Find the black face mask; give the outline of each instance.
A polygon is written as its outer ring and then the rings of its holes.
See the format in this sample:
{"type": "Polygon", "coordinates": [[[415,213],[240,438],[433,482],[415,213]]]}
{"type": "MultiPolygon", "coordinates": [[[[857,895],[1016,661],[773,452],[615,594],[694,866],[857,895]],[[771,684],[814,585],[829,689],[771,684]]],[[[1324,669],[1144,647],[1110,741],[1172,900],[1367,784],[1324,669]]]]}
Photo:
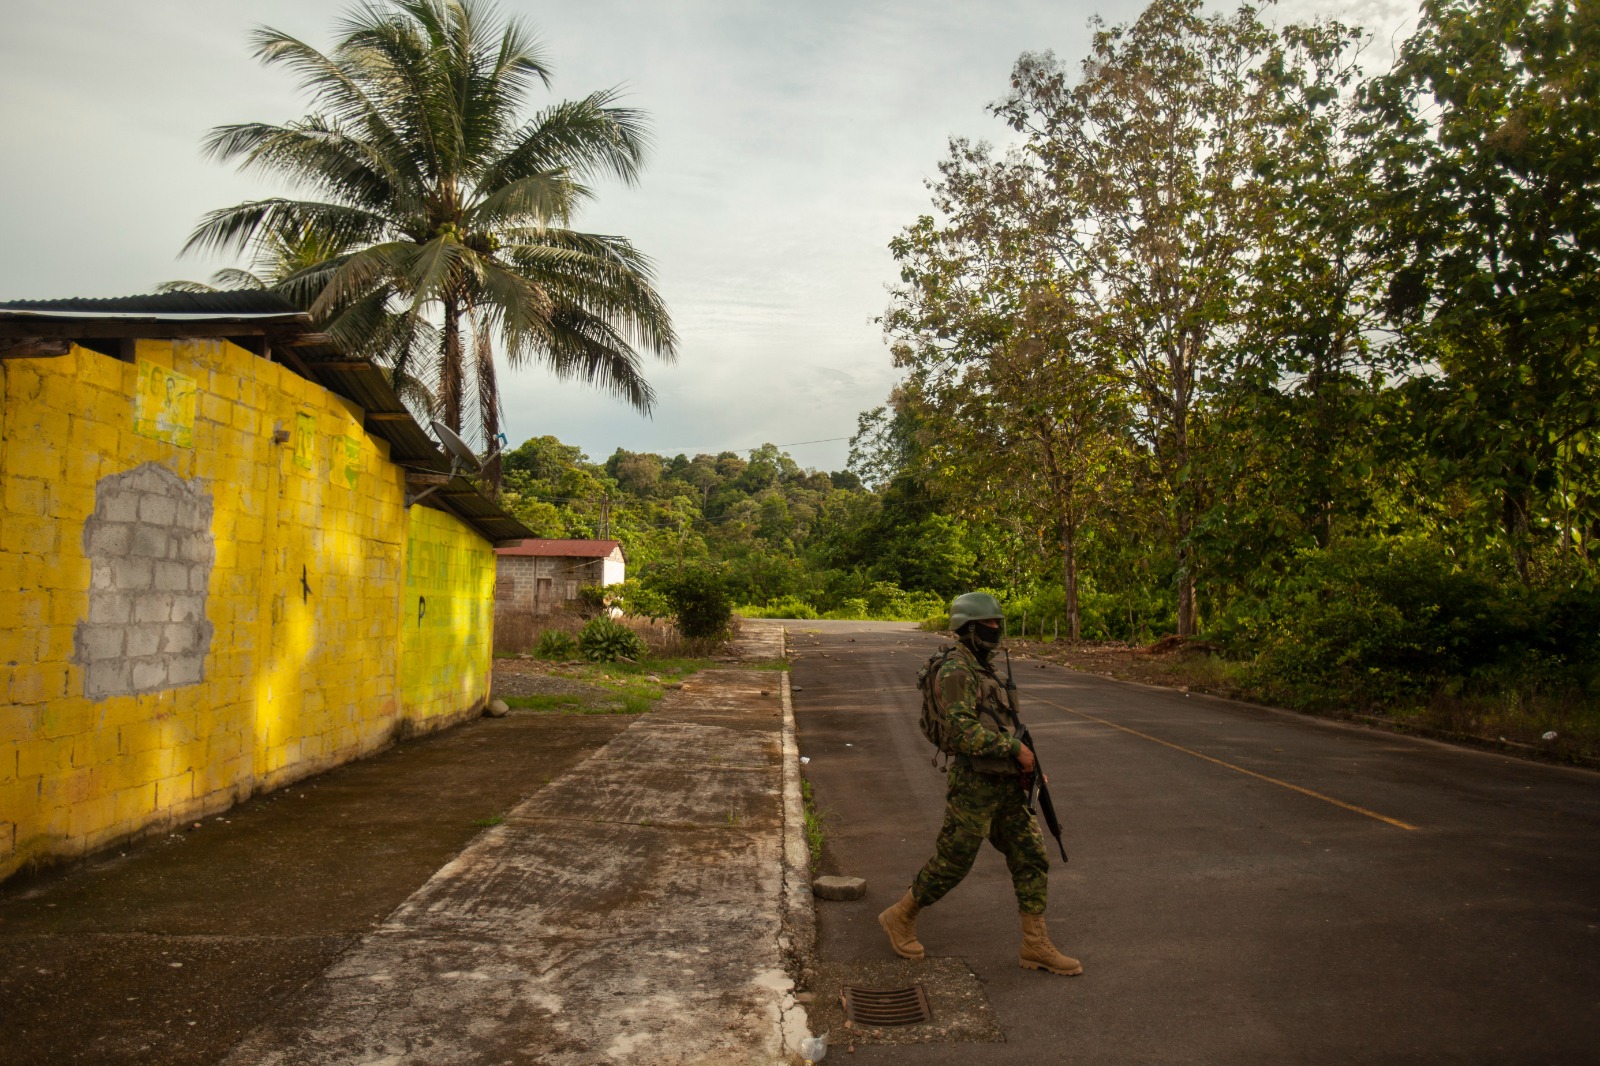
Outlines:
{"type": "Polygon", "coordinates": [[[1003,623],[983,620],[972,622],[969,630],[970,642],[974,648],[984,652],[988,652],[998,648],[1003,636],[1003,623]]]}

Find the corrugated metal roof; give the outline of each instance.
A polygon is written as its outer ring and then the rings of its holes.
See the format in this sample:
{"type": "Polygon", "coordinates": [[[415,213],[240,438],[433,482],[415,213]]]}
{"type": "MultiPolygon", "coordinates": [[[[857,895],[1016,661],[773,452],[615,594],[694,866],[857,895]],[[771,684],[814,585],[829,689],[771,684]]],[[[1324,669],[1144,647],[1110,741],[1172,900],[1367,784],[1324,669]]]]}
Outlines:
{"type": "Polygon", "coordinates": [[[12,313],[18,316],[77,318],[138,318],[200,320],[220,318],[267,317],[310,318],[276,293],[260,290],[229,290],[216,292],[196,293],[175,292],[108,298],[75,298],[0,301],[0,314],[12,313]]]}
{"type": "MultiPolygon", "coordinates": [[[[163,336],[232,336],[241,320],[249,320],[268,338],[274,357],[287,368],[356,404],[365,413],[364,427],[367,433],[390,443],[390,460],[405,468],[443,473],[451,470],[449,460],[400,400],[381,366],[342,354],[327,337],[312,330],[310,317],[272,292],[246,290],[209,293],[169,293],[105,299],[14,300],[0,302],[0,336],[26,336],[40,329],[42,321],[56,321],[58,335],[76,338],[89,322],[118,323],[114,331],[117,336],[140,336],[142,322],[155,323],[151,332],[163,336]]],[[[459,475],[421,501],[424,505],[455,515],[495,545],[529,537],[531,531],[459,475]]]]}
{"type": "Polygon", "coordinates": [[[622,545],[618,540],[546,539],[526,539],[519,544],[498,548],[496,554],[510,556],[562,557],[605,558],[622,545]]]}

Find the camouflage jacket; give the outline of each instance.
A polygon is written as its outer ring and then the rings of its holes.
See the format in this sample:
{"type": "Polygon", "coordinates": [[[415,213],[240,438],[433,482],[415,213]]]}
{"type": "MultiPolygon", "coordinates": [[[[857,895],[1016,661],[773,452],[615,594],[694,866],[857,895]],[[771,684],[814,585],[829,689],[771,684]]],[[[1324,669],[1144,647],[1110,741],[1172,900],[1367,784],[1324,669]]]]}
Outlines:
{"type": "Polygon", "coordinates": [[[1022,746],[1014,734],[1019,729],[1006,700],[1004,687],[991,668],[981,665],[974,654],[963,645],[957,644],[940,668],[934,690],[938,705],[948,718],[951,739],[959,761],[964,761],[974,769],[986,773],[1021,773],[1015,758],[1022,746]]]}

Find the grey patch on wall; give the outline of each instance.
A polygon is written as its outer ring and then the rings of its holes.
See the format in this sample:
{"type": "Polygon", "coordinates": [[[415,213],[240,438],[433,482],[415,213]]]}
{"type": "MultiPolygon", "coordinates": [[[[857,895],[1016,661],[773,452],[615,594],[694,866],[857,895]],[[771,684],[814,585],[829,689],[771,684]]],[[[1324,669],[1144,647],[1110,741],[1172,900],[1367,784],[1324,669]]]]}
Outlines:
{"type": "Polygon", "coordinates": [[[83,545],[91,564],[88,618],[78,623],[75,635],[75,661],[84,667],[84,695],[92,699],[168,690],[201,682],[214,627],[206,618],[206,605],[215,551],[211,528],[214,507],[211,494],[156,463],[147,463],[97,482],[95,512],[84,524],[83,545]]]}

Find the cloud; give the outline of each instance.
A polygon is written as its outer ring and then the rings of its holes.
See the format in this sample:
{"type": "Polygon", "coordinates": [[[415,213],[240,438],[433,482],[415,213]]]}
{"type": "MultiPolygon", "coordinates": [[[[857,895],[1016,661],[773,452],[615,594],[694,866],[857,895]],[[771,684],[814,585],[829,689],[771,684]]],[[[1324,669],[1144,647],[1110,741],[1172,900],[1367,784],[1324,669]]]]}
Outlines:
{"type": "MultiPolygon", "coordinates": [[[[617,85],[653,118],[656,148],[638,187],[603,186],[580,226],[628,236],[652,257],[683,341],[678,364],[648,368],[661,400],[654,419],[644,419],[613,398],[534,370],[504,374],[508,437],[554,433],[601,457],[618,444],[636,450],[722,449],[849,434],[860,410],[881,404],[896,376],[876,324],[896,272],[886,242],[929,207],[925,186],[952,134],[1003,141],[1008,133],[984,108],[1004,93],[1011,65],[1023,50],[1052,49],[1069,60],[1087,50],[1089,7],[1036,0],[1006,3],[686,0],[667,4],[605,0],[533,8],[502,0],[502,9],[532,22],[555,68],[553,94],[562,99],[617,85]]],[[[0,265],[0,297],[113,295],[144,291],[172,277],[204,277],[226,260],[176,257],[183,241],[204,211],[279,191],[261,177],[239,174],[201,157],[200,140],[212,125],[247,120],[281,121],[305,113],[290,73],[261,67],[248,53],[249,29],[265,23],[321,44],[331,39],[340,7],[317,0],[176,0],[139,6],[115,0],[12,0],[0,48],[0,86],[8,135],[0,149],[0,186],[10,253],[0,265]]],[[[1385,0],[1283,0],[1279,20],[1326,11],[1365,22],[1385,36],[1415,7],[1385,0]]],[[[794,449],[799,461],[827,469],[843,466],[847,445],[836,442],[794,449]]],[[[1109,23],[1133,19],[1141,5],[1123,2],[1098,6],[1109,23]]]]}

